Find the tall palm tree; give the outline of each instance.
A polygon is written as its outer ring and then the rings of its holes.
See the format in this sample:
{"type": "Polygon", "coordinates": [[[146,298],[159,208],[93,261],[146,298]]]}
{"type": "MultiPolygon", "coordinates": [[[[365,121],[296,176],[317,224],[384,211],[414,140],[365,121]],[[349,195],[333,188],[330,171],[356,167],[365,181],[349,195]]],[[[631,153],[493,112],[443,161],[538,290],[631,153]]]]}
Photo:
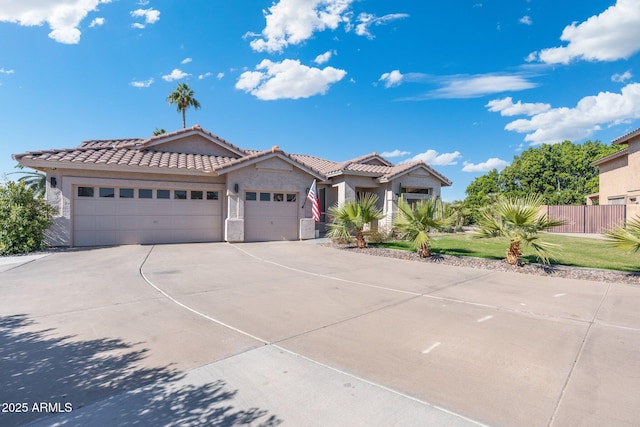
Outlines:
{"type": "Polygon", "coordinates": [[[413,205],[408,204],[402,197],[398,199],[398,215],[393,225],[398,229],[400,238],[406,240],[410,240],[413,249],[420,249],[420,257],[425,258],[432,255],[431,248],[431,239],[430,232],[447,226],[451,223],[453,216],[440,199],[432,198],[419,201],[413,205]]]}
{"type": "Polygon", "coordinates": [[[522,246],[529,246],[533,248],[539,260],[546,264],[551,254],[552,244],[540,241],[539,233],[553,227],[563,225],[566,221],[557,219],[551,219],[544,215],[540,215],[540,209],[543,204],[543,199],[541,195],[530,195],[524,198],[500,196],[491,208],[481,211],[478,223],[478,229],[473,236],[477,238],[503,237],[509,239],[509,247],[506,253],[506,261],[512,265],[521,265],[522,246]]]}
{"type": "Polygon", "coordinates": [[[633,252],[638,252],[640,249],[640,217],[636,217],[630,220],[629,220],[626,227],[619,227],[603,233],[608,243],[617,248],[633,252]]]}
{"type": "Polygon", "coordinates": [[[364,227],[371,222],[384,218],[384,214],[376,205],[379,199],[375,194],[366,193],[355,201],[348,201],[341,205],[336,205],[328,209],[329,213],[332,218],[329,228],[328,236],[333,239],[349,240],[354,232],[356,239],[358,249],[366,247],[366,243],[364,235],[364,227]]]}
{"type": "Polygon", "coordinates": [[[200,109],[200,104],[194,97],[194,91],[185,83],[180,83],[173,92],[168,95],[167,100],[170,105],[176,105],[178,111],[182,113],[182,122],[183,128],[186,128],[186,111],[189,107],[193,107],[196,109],[200,109]]]}
{"type": "Polygon", "coordinates": [[[23,182],[26,188],[33,190],[35,197],[44,197],[46,190],[46,176],[44,173],[37,171],[23,171],[24,167],[19,164],[14,167],[20,169],[20,172],[15,172],[9,173],[6,175],[19,174],[23,175],[19,178],[18,177],[18,182],[23,182]]]}

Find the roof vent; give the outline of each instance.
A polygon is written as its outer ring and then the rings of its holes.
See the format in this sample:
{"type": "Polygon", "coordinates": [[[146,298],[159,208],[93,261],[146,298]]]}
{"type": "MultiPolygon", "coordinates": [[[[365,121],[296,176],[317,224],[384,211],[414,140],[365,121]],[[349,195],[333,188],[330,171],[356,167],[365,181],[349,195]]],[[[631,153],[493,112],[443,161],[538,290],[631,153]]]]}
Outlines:
{"type": "Polygon", "coordinates": [[[276,152],[274,151],[280,150],[279,146],[278,145],[274,145],[273,147],[272,145],[271,152],[274,153],[276,152]]]}

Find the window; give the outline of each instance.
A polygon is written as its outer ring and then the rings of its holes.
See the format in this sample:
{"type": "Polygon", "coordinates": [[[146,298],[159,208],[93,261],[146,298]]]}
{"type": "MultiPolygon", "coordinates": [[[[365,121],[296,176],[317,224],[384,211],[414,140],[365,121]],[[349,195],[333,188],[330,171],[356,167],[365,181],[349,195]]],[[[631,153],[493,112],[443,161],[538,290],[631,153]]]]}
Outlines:
{"type": "Polygon", "coordinates": [[[162,190],[158,189],[157,192],[157,199],[169,199],[170,197],[170,190],[162,190]]]}
{"type": "Polygon", "coordinates": [[[296,194],[287,194],[286,202],[296,202],[296,194]]]}
{"type": "Polygon", "coordinates": [[[245,199],[248,201],[253,201],[257,200],[257,193],[255,192],[246,192],[245,199]]]}
{"type": "Polygon", "coordinates": [[[608,198],[608,204],[611,205],[623,205],[625,204],[625,200],[624,196],[620,197],[612,197],[608,198]]]}
{"type": "Polygon", "coordinates": [[[275,193],[274,196],[274,201],[279,202],[285,201],[284,200],[284,194],[282,193],[275,193]]]}
{"type": "Polygon", "coordinates": [[[134,196],[134,190],[131,188],[120,188],[119,191],[119,197],[122,198],[133,198],[134,196]]]}
{"type": "Polygon", "coordinates": [[[209,200],[217,200],[219,199],[218,192],[216,191],[207,191],[206,196],[208,201],[209,200]]]}
{"type": "Polygon", "coordinates": [[[202,200],[203,198],[203,191],[191,191],[191,199],[194,200],[202,200]]]}
{"type": "Polygon", "coordinates": [[[139,189],[138,192],[138,198],[141,199],[151,199],[152,197],[152,190],[150,189],[139,189]]]}
{"type": "Polygon", "coordinates": [[[261,192],[260,195],[260,201],[270,201],[271,199],[271,193],[265,193],[261,192]]]}
{"type": "Polygon", "coordinates": [[[94,188],[92,187],[78,187],[78,197],[94,197],[94,188]]]}
{"type": "Polygon", "coordinates": [[[115,192],[114,188],[99,188],[99,197],[104,198],[114,198],[115,196],[115,192]]]}
{"type": "Polygon", "coordinates": [[[187,191],[185,190],[175,190],[174,193],[174,199],[182,200],[186,200],[187,198],[187,191]]]}

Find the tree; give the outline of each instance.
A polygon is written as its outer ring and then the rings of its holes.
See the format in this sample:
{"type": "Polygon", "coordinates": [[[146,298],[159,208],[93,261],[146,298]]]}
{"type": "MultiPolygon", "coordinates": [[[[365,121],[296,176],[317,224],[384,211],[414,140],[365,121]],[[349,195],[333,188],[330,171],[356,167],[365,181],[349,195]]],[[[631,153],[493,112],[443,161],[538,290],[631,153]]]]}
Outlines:
{"type": "Polygon", "coordinates": [[[161,135],[166,133],[166,130],[163,128],[160,129],[156,128],[153,133],[154,137],[155,136],[161,135]]]}
{"type": "Polygon", "coordinates": [[[44,198],[35,196],[34,190],[30,188],[23,182],[8,182],[0,186],[0,254],[6,254],[25,253],[40,249],[44,246],[44,232],[50,226],[55,209],[46,202],[44,198]]]}
{"type": "Polygon", "coordinates": [[[590,141],[580,144],[565,141],[561,143],[550,145],[546,144],[530,148],[514,158],[511,164],[498,173],[495,169],[473,181],[466,189],[467,197],[464,201],[471,207],[483,206],[483,201],[491,191],[510,197],[525,197],[530,194],[541,194],[545,205],[578,205],[586,203],[586,195],[598,192],[598,168],[590,165],[593,161],[624,148],[590,141]]]}
{"type": "Polygon", "coordinates": [[[376,205],[379,199],[375,194],[365,193],[357,201],[348,201],[341,205],[336,205],[328,209],[333,222],[329,223],[329,229],[328,236],[332,239],[349,240],[354,232],[358,248],[366,248],[366,243],[364,233],[364,227],[371,222],[384,218],[384,214],[376,205]]]}
{"type": "Polygon", "coordinates": [[[629,220],[626,227],[619,227],[607,232],[603,233],[609,244],[620,249],[636,253],[640,250],[640,217],[636,217],[630,220],[629,220]]]}
{"type": "Polygon", "coordinates": [[[470,209],[470,222],[475,223],[477,222],[479,210],[493,203],[497,197],[502,191],[500,184],[500,176],[497,169],[493,169],[486,174],[476,178],[471,182],[465,191],[467,195],[463,203],[470,209]]]}
{"type": "Polygon", "coordinates": [[[539,260],[546,264],[549,263],[550,251],[553,245],[539,240],[539,233],[555,226],[564,225],[564,220],[550,219],[545,215],[540,215],[540,209],[544,202],[542,195],[529,195],[523,198],[500,196],[491,209],[482,210],[478,223],[478,229],[472,237],[479,238],[503,237],[509,239],[509,246],[506,252],[506,261],[512,265],[521,265],[522,246],[529,246],[533,248],[539,260]]]}
{"type": "Polygon", "coordinates": [[[18,182],[23,182],[27,188],[32,189],[35,197],[44,197],[46,190],[46,176],[44,173],[37,171],[23,171],[24,167],[20,164],[14,166],[22,171],[17,172],[13,172],[6,175],[19,174],[23,175],[19,178],[18,177],[18,182]]]}
{"type": "Polygon", "coordinates": [[[452,211],[453,217],[453,222],[456,228],[460,228],[464,226],[466,222],[468,217],[472,214],[472,209],[465,204],[464,201],[456,200],[447,206],[452,211]]]}
{"type": "Polygon", "coordinates": [[[408,204],[402,197],[398,199],[398,215],[394,223],[399,232],[399,237],[404,240],[409,240],[413,249],[418,249],[420,252],[420,257],[425,258],[432,255],[431,248],[431,239],[430,232],[435,229],[441,229],[449,225],[453,219],[440,199],[432,198],[421,200],[414,204],[408,204]]]}
{"type": "Polygon", "coordinates": [[[186,111],[189,107],[193,107],[196,109],[200,109],[200,104],[194,97],[194,91],[185,83],[180,83],[176,88],[167,98],[169,105],[176,105],[178,111],[182,113],[182,122],[183,128],[186,128],[186,111]]]}

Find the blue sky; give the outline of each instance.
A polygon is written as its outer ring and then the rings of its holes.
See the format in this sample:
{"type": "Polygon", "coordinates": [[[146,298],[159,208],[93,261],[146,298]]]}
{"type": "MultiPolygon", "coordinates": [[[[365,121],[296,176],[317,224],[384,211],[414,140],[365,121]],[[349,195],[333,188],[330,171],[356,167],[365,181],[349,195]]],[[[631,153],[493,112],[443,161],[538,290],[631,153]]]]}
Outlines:
{"type": "Polygon", "coordinates": [[[187,111],[187,127],[196,124],[243,148],[266,149],[276,144],[288,153],[304,153],[340,161],[376,151],[396,163],[421,158],[455,183],[442,191],[444,200],[464,199],[467,184],[493,167],[502,168],[527,147],[563,141],[611,140],[640,126],[640,0],[467,0],[435,2],[408,0],[235,0],[50,0],[43,2],[0,0],[0,174],[14,171],[11,154],[37,149],[74,147],[84,140],[151,136],[156,127],[172,131],[181,127],[181,116],[165,102],[168,94],[182,81],[190,85],[203,108],[187,111]]]}

